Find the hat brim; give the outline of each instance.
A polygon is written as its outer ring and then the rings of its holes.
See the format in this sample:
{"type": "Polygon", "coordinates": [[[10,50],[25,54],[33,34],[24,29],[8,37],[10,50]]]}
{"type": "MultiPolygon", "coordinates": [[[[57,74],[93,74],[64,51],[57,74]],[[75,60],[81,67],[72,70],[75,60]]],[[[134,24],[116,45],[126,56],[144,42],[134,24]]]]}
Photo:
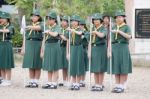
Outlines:
{"type": "Polygon", "coordinates": [[[116,19],[117,16],[119,16],[126,17],[126,15],[119,15],[113,17],[115,18],[114,19],[116,19]]]}

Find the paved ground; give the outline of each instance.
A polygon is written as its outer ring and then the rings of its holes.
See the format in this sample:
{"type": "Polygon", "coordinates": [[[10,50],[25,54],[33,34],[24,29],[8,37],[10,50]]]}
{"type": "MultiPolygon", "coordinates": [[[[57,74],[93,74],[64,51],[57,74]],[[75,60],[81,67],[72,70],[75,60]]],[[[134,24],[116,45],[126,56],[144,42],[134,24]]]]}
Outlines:
{"type": "MultiPolygon", "coordinates": [[[[109,88],[109,77],[110,76],[106,75],[105,80],[105,91],[101,92],[92,92],[87,88],[83,88],[79,91],[69,91],[67,88],[63,87],[59,88],[56,90],[44,90],[40,87],[37,89],[28,89],[24,88],[24,78],[25,70],[22,70],[21,65],[22,64],[17,64],[16,68],[14,69],[13,70],[13,78],[12,76],[13,85],[9,87],[0,87],[0,99],[150,99],[150,68],[146,68],[136,67],[133,68],[133,74],[129,75],[128,86],[128,88],[125,93],[121,94],[118,94],[110,93],[109,88]]],[[[42,78],[41,82],[46,81],[46,73],[42,73],[42,78]]],[[[87,80],[88,82],[88,78],[87,76],[87,80]]]]}

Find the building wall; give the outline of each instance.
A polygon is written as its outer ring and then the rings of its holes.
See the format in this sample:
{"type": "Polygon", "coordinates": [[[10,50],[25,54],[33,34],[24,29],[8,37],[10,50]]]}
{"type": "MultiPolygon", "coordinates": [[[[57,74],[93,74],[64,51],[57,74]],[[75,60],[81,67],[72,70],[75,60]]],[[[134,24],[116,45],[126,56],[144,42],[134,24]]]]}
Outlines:
{"type": "Polygon", "coordinates": [[[150,39],[143,39],[135,38],[135,9],[150,9],[150,5],[148,4],[150,4],[150,0],[125,0],[125,7],[127,18],[127,22],[131,28],[132,32],[132,40],[130,41],[130,45],[131,53],[137,54],[141,54],[150,53],[150,46],[149,48],[150,44],[150,39]]]}

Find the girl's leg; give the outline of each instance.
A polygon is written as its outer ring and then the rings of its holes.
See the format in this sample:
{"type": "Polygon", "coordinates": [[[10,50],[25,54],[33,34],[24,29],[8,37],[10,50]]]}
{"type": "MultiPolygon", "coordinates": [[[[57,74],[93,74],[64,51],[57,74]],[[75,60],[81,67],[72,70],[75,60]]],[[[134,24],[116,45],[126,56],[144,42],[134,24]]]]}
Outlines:
{"type": "Polygon", "coordinates": [[[104,78],[104,73],[99,73],[99,83],[102,87],[103,84],[104,78]]]}
{"type": "Polygon", "coordinates": [[[4,81],[6,79],[6,75],[4,74],[6,74],[4,69],[1,69],[1,75],[4,81]]]}
{"type": "Polygon", "coordinates": [[[68,75],[67,70],[66,68],[64,69],[63,69],[62,73],[63,71],[63,81],[67,81],[68,76],[67,73],[68,75]]]}
{"type": "Polygon", "coordinates": [[[48,71],[48,82],[52,82],[52,72],[50,71],[48,71]]]}
{"type": "Polygon", "coordinates": [[[41,69],[35,69],[35,75],[34,79],[35,83],[39,83],[38,82],[40,78],[41,73],[41,69]]]}
{"type": "Polygon", "coordinates": [[[29,69],[29,76],[32,83],[35,77],[35,70],[33,69],[29,69]]]}
{"type": "Polygon", "coordinates": [[[100,81],[99,77],[99,73],[94,73],[94,75],[95,85],[99,85],[99,81],[100,81]]]}
{"type": "Polygon", "coordinates": [[[7,69],[6,71],[5,69],[6,80],[10,81],[11,79],[11,69],[7,69]]]}

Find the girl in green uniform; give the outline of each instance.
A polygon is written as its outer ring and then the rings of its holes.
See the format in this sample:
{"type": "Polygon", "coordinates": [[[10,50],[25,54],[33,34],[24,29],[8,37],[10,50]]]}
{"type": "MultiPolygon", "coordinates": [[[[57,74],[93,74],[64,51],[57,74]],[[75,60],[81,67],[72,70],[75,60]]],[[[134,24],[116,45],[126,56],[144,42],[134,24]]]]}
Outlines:
{"type": "Polygon", "coordinates": [[[102,22],[103,22],[101,14],[97,13],[95,15],[94,13],[94,17],[93,15],[92,21],[94,25],[92,33],[92,37],[91,46],[92,46],[91,53],[91,72],[94,73],[95,84],[96,85],[92,86],[91,91],[103,91],[103,85],[104,73],[106,72],[107,68],[107,56],[106,41],[106,28],[104,27],[102,22]]]}
{"type": "Polygon", "coordinates": [[[79,25],[80,17],[77,15],[73,15],[71,18],[71,29],[69,29],[71,34],[71,41],[70,45],[71,43],[70,47],[71,45],[70,56],[69,54],[70,58],[70,75],[72,78],[72,84],[69,89],[72,90],[80,90],[80,88],[79,84],[81,76],[83,76],[85,72],[85,66],[84,57],[84,53],[82,43],[82,38],[81,38],[83,33],[81,29],[80,30],[79,25]]]}
{"type": "Polygon", "coordinates": [[[68,25],[68,16],[63,16],[61,19],[61,28],[62,26],[61,31],[60,37],[61,37],[60,43],[62,54],[62,66],[59,68],[62,69],[63,77],[63,83],[60,83],[59,86],[64,86],[62,85],[67,86],[68,74],[68,62],[66,56],[66,49],[67,41],[68,37],[67,39],[68,35],[68,29],[67,31],[68,25]]]}
{"type": "Polygon", "coordinates": [[[42,36],[43,26],[41,20],[42,22],[42,19],[38,10],[35,10],[31,15],[31,25],[29,25],[27,26],[27,30],[25,36],[25,40],[24,40],[21,53],[24,55],[23,64],[23,68],[29,68],[29,76],[30,80],[27,84],[27,85],[24,86],[27,88],[37,88],[38,86],[38,81],[40,78],[41,71],[42,65],[42,59],[40,57],[40,52],[42,41],[42,36]]]}
{"type": "Polygon", "coordinates": [[[12,37],[12,36],[14,33],[14,28],[10,22],[10,15],[8,13],[4,12],[2,12],[1,17],[1,24],[2,26],[0,28],[0,58],[1,56],[0,62],[0,66],[2,77],[3,79],[1,84],[0,85],[1,86],[7,86],[11,85],[11,68],[14,68],[14,64],[13,49],[11,41],[12,37]]]}
{"type": "MultiPolygon", "coordinates": [[[[125,84],[127,80],[128,74],[128,73],[132,73],[132,65],[131,58],[128,46],[129,42],[129,41],[131,38],[131,32],[129,27],[126,23],[125,19],[125,15],[124,12],[120,11],[117,11],[115,15],[116,23],[116,24],[112,29],[112,56],[111,54],[112,58],[112,73],[115,74],[116,82],[116,87],[111,91],[116,93],[120,93],[124,92],[125,88],[125,84]]],[[[110,71],[108,67],[108,71],[110,74],[110,71]]]]}
{"type": "Polygon", "coordinates": [[[88,44],[88,37],[89,33],[87,28],[86,25],[85,20],[82,19],[82,21],[81,19],[79,24],[81,24],[79,26],[83,33],[82,38],[82,43],[84,51],[84,56],[85,68],[85,72],[83,76],[81,76],[80,85],[80,87],[85,87],[85,81],[86,71],[88,71],[88,58],[87,54],[88,44]]]}
{"type": "Polygon", "coordinates": [[[59,34],[61,33],[61,29],[60,28],[57,24],[57,16],[56,12],[52,11],[48,14],[47,19],[47,25],[45,33],[45,50],[41,49],[41,53],[45,52],[44,53],[43,62],[43,70],[48,71],[48,82],[44,85],[41,87],[44,89],[57,89],[57,85],[58,73],[59,68],[62,64],[61,57],[61,53],[62,55],[59,41],[59,34]]]}

